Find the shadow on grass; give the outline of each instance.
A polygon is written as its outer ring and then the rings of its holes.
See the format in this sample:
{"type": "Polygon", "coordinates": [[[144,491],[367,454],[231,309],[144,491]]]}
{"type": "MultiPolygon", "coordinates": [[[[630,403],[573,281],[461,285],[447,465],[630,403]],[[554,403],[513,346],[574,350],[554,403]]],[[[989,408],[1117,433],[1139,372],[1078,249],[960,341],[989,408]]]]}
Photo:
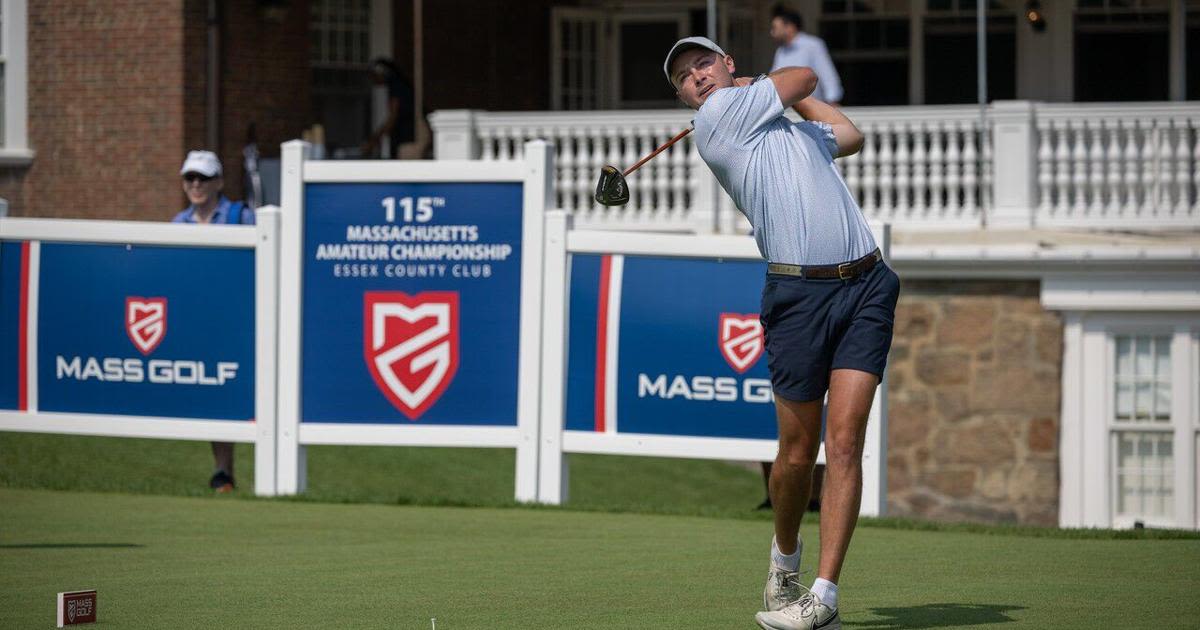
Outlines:
{"type": "Polygon", "coordinates": [[[869,613],[883,618],[866,621],[843,621],[843,626],[851,626],[864,630],[885,630],[916,629],[982,625],[1011,622],[1016,621],[1006,614],[1011,611],[1022,610],[1020,606],[1004,605],[940,603],[906,607],[874,608],[870,609],[869,613]]]}
{"type": "Polygon", "coordinates": [[[0,544],[0,550],[7,549],[85,549],[122,548],[141,548],[145,545],[129,543],[33,543],[21,544],[0,544]]]}

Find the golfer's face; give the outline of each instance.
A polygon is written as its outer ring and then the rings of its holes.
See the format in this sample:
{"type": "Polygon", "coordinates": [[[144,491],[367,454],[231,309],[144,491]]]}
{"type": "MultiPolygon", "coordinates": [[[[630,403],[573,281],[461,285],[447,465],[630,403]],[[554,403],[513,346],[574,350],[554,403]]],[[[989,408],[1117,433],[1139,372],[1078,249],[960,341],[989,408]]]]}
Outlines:
{"type": "Polygon", "coordinates": [[[715,52],[704,49],[694,48],[681,53],[672,63],[672,79],[678,89],[677,96],[692,109],[698,109],[716,89],[733,86],[734,65],[731,56],[722,57],[715,52]]]}

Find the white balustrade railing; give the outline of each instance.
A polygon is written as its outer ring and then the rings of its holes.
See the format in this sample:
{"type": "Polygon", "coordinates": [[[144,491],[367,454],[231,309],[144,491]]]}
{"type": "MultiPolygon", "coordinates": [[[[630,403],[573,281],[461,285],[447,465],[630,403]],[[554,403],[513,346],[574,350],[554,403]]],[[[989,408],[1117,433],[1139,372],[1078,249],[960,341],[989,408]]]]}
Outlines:
{"type": "Polygon", "coordinates": [[[983,132],[978,107],[963,106],[847,108],[846,113],[866,135],[866,143],[859,153],[837,161],[849,189],[869,219],[896,224],[919,223],[928,227],[966,228],[980,225],[982,206],[990,202],[990,174],[991,163],[989,134],[983,132]]]}
{"type": "MultiPolygon", "coordinates": [[[[1160,227],[1200,227],[1197,187],[1200,182],[1200,103],[1054,104],[1008,101],[988,106],[985,125],[976,106],[846,108],[847,112],[868,138],[861,153],[837,161],[848,187],[869,219],[929,229],[969,229],[985,225],[1001,227],[1064,226],[1153,228],[1160,227]]],[[[744,232],[748,226],[699,157],[689,136],[630,175],[631,202],[623,207],[605,208],[591,199],[599,170],[605,163],[625,168],[691,123],[691,111],[677,109],[569,112],[487,112],[471,110],[443,110],[431,115],[437,158],[519,160],[524,141],[542,137],[556,146],[556,194],[558,207],[571,212],[578,227],[693,232],[744,232]]]]}
{"type": "Polygon", "coordinates": [[[1094,104],[1038,104],[1037,109],[1038,174],[1037,223],[1041,225],[1135,227],[1158,226],[1200,227],[1200,197],[1196,194],[1200,178],[1200,102],[1178,103],[1094,104]]]}

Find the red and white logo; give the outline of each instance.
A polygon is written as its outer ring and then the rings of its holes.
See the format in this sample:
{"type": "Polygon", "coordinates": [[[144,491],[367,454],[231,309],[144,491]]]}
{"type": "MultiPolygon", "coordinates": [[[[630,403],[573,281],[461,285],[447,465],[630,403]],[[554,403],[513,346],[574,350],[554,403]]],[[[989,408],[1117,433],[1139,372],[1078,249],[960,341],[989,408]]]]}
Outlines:
{"type": "Polygon", "coordinates": [[[754,314],[721,313],[719,320],[719,343],[721,354],[732,368],[740,374],[749,369],[762,355],[764,348],[763,332],[759,316],[754,314]]]}
{"type": "Polygon", "coordinates": [[[424,292],[414,295],[393,291],[370,291],[364,293],[364,355],[368,369],[379,389],[396,408],[415,421],[433,405],[445,391],[456,373],[459,356],[459,293],[451,291],[424,292]]]}
{"type": "Polygon", "coordinates": [[[167,324],[166,320],[167,304],[166,298],[160,297],[147,298],[129,295],[126,299],[125,318],[125,328],[128,336],[138,350],[145,355],[152,353],[162,341],[165,335],[167,324]]]}

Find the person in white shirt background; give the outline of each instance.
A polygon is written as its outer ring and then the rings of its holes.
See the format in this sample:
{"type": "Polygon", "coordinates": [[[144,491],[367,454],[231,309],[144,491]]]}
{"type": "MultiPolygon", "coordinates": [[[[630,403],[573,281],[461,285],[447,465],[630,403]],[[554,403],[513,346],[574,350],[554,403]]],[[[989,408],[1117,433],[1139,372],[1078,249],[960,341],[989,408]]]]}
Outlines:
{"type": "Polygon", "coordinates": [[[776,5],[773,10],[773,15],[770,28],[770,36],[779,45],[775,53],[771,71],[786,67],[811,67],[818,77],[818,84],[813,96],[831,105],[839,105],[844,95],[840,79],[824,41],[816,36],[803,31],[803,18],[796,12],[783,5],[776,5]]]}

